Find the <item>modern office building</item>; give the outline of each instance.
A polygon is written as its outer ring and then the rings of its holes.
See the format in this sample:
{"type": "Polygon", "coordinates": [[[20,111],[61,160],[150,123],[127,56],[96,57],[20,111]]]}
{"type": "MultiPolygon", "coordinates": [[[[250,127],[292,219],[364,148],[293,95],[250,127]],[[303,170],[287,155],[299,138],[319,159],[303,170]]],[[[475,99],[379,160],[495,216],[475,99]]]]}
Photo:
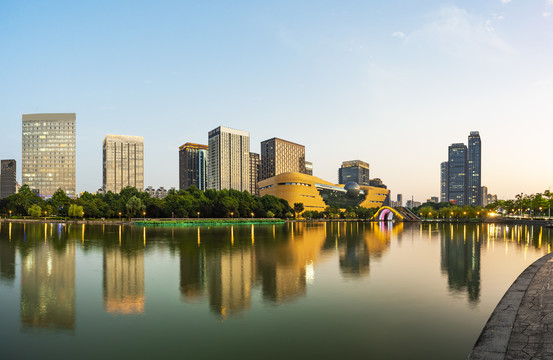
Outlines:
{"type": "Polygon", "coordinates": [[[396,206],[402,207],[403,205],[403,201],[402,194],[398,194],[397,197],[397,204],[396,206]]]}
{"type": "Polygon", "coordinates": [[[207,187],[207,169],[208,147],[207,145],[203,145],[191,143],[186,143],[179,147],[179,188],[183,190],[186,189],[192,185],[194,185],[199,189],[204,191],[207,187]]]}
{"type": "Polygon", "coordinates": [[[380,178],[373,178],[375,179],[370,179],[369,182],[368,186],[378,187],[382,188],[387,189],[387,187],[380,178]]]}
{"type": "Polygon", "coordinates": [[[249,133],[242,131],[220,126],[208,133],[208,189],[222,190],[223,189],[235,189],[241,191],[250,191],[249,147],[249,133]]]}
{"type": "Polygon", "coordinates": [[[443,202],[447,202],[449,201],[448,194],[448,162],[447,161],[441,163],[440,179],[440,201],[443,202]]]}
{"type": "Polygon", "coordinates": [[[259,179],[260,163],[260,156],[259,154],[250,152],[250,188],[249,190],[250,194],[255,195],[259,195],[258,183],[259,179]]]}
{"type": "Polygon", "coordinates": [[[482,204],[481,189],[481,139],[478,131],[472,131],[468,137],[467,180],[467,204],[472,205],[481,206],[482,204]]]}
{"type": "Polygon", "coordinates": [[[133,187],[142,192],[144,188],[144,150],[143,137],[119,135],[106,135],[103,141],[103,188],[104,192],[110,191],[116,193],[129,186],[133,187]]]}
{"type": "Polygon", "coordinates": [[[437,203],[439,202],[439,198],[437,197],[431,197],[430,200],[430,202],[437,203]]]}
{"type": "Polygon", "coordinates": [[[261,142],[261,165],[260,180],[264,180],[283,173],[292,172],[305,173],[305,146],[281,139],[277,138],[273,138],[261,142]]]}
{"type": "Polygon", "coordinates": [[[482,202],[481,206],[483,206],[484,207],[488,205],[488,189],[486,186],[482,186],[481,189],[481,196],[482,202]]]}
{"type": "Polygon", "coordinates": [[[346,184],[349,182],[354,182],[360,185],[370,185],[370,178],[369,174],[370,170],[369,164],[360,160],[343,161],[341,166],[338,171],[339,184],[346,184]]]}
{"type": "Polygon", "coordinates": [[[16,193],[17,189],[16,172],[16,161],[12,159],[8,160],[1,160],[0,185],[0,198],[5,198],[11,195],[16,193]]]}
{"type": "Polygon", "coordinates": [[[313,176],[313,163],[308,161],[305,161],[305,174],[313,176]]]}
{"type": "Polygon", "coordinates": [[[467,204],[467,146],[461,143],[457,143],[449,146],[448,157],[448,196],[449,200],[460,206],[468,205],[467,204]]]}
{"type": "Polygon", "coordinates": [[[280,174],[271,178],[259,181],[259,186],[260,196],[268,194],[280,198],[287,200],[289,204],[299,203],[303,203],[305,210],[324,211],[327,206],[335,206],[341,209],[358,206],[369,208],[380,207],[389,203],[389,190],[381,187],[363,186],[354,183],[342,184],[337,185],[316,177],[296,172],[280,174]]]}
{"type": "Polygon", "coordinates": [[[481,176],[481,139],[478,131],[471,131],[468,140],[468,147],[462,143],[458,143],[450,145],[448,151],[448,156],[449,162],[441,162],[441,173],[440,182],[441,192],[440,197],[442,201],[454,202],[458,205],[469,205],[482,206],[485,202],[482,195],[481,176]]]}
{"type": "Polygon", "coordinates": [[[49,114],[22,114],[22,185],[26,184],[36,192],[45,197],[52,196],[60,187],[69,196],[74,198],[76,186],[75,182],[76,174],[76,142],[75,135],[76,113],[51,113],[49,114]]]}

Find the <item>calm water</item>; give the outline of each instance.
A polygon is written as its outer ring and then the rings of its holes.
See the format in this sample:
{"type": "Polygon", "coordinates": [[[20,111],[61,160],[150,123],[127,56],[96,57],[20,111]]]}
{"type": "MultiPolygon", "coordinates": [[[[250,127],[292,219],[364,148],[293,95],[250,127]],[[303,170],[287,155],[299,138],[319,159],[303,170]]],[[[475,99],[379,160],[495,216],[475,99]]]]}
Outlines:
{"type": "Polygon", "coordinates": [[[487,319],[501,297],[521,271],[551,249],[550,229],[485,225],[442,224],[402,225],[341,223],[185,228],[159,228],[77,225],[1,223],[0,235],[0,358],[82,359],[143,358],[340,359],[357,357],[379,359],[465,359],[487,319]]]}

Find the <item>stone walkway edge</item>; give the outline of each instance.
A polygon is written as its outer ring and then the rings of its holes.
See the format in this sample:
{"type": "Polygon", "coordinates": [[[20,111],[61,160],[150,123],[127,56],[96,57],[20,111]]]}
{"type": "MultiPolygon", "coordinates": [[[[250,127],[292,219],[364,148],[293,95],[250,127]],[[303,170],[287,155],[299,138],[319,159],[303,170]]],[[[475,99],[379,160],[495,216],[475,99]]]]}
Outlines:
{"type": "Polygon", "coordinates": [[[553,258],[553,253],[549,253],[534,262],[523,271],[507,291],[494,310],[481,333],[468,357],[469,360],[477,360],[484,359],[488,360],[505,359],[507,354],[509,343],[520,306],[532,281],[540,269],[545,265],[553,258]]]}

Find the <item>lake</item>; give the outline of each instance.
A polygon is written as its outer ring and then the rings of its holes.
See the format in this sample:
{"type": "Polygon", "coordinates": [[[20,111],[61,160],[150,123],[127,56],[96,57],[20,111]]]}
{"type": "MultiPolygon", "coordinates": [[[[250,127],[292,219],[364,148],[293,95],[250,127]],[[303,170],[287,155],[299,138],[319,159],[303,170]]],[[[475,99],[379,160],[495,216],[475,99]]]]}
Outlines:
{"type": "Polygon", "coordinates": [[[153,227],[3,222],[0,226],[0,359],[112,359],[119,358],[260,359],[338,359],[355,357],[381,359],[465,359],[494,308],[510,285],[527,266],[551,250],[551,236],[549,228],[484,224],[407,224],[342,222],[190,227],[153,227]]]}

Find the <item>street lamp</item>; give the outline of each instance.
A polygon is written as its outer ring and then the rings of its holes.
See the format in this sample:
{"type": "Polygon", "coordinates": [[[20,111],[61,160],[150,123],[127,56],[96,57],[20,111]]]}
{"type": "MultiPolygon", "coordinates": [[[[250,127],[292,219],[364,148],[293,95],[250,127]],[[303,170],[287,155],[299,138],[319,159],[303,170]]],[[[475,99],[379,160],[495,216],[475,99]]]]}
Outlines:
{"type": "Polygon", "coordinates": [[[198,220],[199,218],[200,212],[198,210],[197,215],[198,220]]]}
{"type": "Polygon", "coordinates": [[[12,210],[9,210],[9,215],[11,219],[12,210]]]}
{"type": "Polygon", "coordinates": [[[254,214],[254,212],[251,212],[251,216],[253,220],[254,214]]]}
{"type": "Polygon", "coordinates": [[[230,213],[230,214],[232,218],[234,213],[232,212],[230,212],[230,213]]]}
{"type": "Polygon", "coordinates": [[[44,216],[46,220],[47,212],[48,211],[44,211],[44,216]]]}
{"type": "Polygon", "coordinates": [[[144,220],[145,218],[146,212],[144,210],[143,215],[144,220]]]}
{"type": "Polygon", "coordinates": [[[122,213],[120,212],[118,213],[119,217],[119,221],[121,221],[121,217],[122,213]]]}

